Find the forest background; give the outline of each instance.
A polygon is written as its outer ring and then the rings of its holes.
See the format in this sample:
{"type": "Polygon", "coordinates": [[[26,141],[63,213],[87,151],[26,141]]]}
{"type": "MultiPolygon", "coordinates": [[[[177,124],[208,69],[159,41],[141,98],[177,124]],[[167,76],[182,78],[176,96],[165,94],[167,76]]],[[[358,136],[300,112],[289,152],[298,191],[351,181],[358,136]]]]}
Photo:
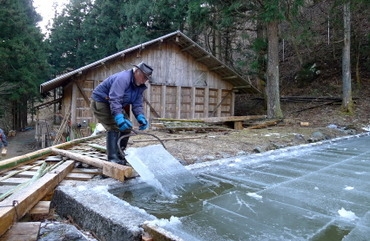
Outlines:
{"type": "Polygon", "coordinates": [[[273,0],[235,0],[231,1],[211,0],[206,1],[196,0],[70,0],[63,10],[56,10],[53,21],[44,34],[36,24],[42,19],[35,10],[32,0],[0,0],[0,127],[6,130],[21,130],[27,127],[34,117],[35,111],[33,107],[47,96],[40,96],[39,85],[62,74],[83,66],[130,47],[175,31],[180,30],[212,54],[244,76],[261,91],[261,96],[265,101],[265,111],[269,118],[284,118],[280,105],[281,96],[290,94],[292,89],[304,96],[320,96],[325,94],[325,89],[340,85],[342,101],[342,111],[349,114],[353,112],[353,94],[362,89],[362,81],[370,77],[370,0],[289,0],[285,1],[273,0]],[[318,92],[309,87],[321,85],[323,91],[318,92]]]}

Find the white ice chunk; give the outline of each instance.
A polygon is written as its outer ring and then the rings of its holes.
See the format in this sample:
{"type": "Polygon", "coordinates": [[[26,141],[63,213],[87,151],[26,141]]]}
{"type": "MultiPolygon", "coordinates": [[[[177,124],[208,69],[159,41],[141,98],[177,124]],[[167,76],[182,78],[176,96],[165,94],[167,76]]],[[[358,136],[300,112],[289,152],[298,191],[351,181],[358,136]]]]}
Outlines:
{"type": "Polygon", "coordinates": [[[345,210],[343,207],[339,210],[338,209],[338,214],[342,217],[348,219],[352,221],[356,219],[357,217],[354,212],[345,210]]]}
{"type": "Polygon", "coordinates": [[[258,193],[247,193],[247,195],[256,199],[262,199],[262,196],[257,194],[258,193]]]}
{"type": "Polygon", "coordinates": [[[353,190],[354,188],[355,187],[349,186],[346,185],[344,189],[345,190],[353,190]]]}

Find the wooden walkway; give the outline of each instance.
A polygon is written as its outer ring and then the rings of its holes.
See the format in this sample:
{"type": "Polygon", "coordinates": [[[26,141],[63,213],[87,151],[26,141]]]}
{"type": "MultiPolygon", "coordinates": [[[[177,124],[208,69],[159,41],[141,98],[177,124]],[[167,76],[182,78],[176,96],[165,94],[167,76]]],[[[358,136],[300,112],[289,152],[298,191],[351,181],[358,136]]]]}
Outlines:
{"type": "Polygon", "coordinates": [[[91,144],[95,138],[99,138],[100,136],[83,138],[51,147],[42,149],[25,155],[0,161],[0,241],[19,240],[37,240],[41,221],[51,216],[50,203],[55,187],[71,180],[86,181],[97,175],[103,175],[111,177],[121,181],[133,176],[131,167],[119,165],[114,163],[106,162],[106,153],[97,150],[91,144]]]}

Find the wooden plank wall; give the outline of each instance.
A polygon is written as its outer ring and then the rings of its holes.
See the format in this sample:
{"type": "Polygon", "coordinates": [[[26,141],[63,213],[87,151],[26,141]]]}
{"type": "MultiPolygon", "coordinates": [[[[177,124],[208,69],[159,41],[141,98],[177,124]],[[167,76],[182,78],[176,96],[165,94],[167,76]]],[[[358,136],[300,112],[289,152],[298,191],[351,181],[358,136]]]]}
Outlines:
{"type": "MultiPolygon", "coordinates": [[[[86,101],[86,96],[90,98],[93,89],[107,77],[122,70],[132,68],[132,65],[144,61],[154,68],[153,76],[154,83],[147,86],[149,87],[145,93],[146,98],[157,113],[163,118],[174,118],[189,119],[209,117],[220,117],[234,115],[234,94],[232,91],[233,86],[229,83],[220,79],[220,77],[207,69],[207,67],[194,60],[191,56],[184,52],[176,45],[171,42],[162,42],[154,46],[122,56],[109,63],[102,63],[102,65],[94,68],[74,78],[68,85],[64,87],[63,108],[62,114],[71,111],[71,123],[76,124],[84,121],[96,123],[97,121],[90,111],[90,107],[86,101]],[[78,82],[79,88],[77,86],[74,82],[78,82]]],[[[145,111],[148,118],[157,117],[155,114],[151,113],[151,108],[145,103],[145,111]]],[[[132,117],[134,125],[137,121],[132,117]]]]}
{"type": "MultiPolygon", "coordinates": [[[[235,94],[230,90],[224,90],[212,89],[201,87],[189,87],[173,86],[151,85],[149,89],[146,93],[146,98],[157,113],[159,113],[161,118],[188,119],[195,119],[209,117],[221,117],[233,115],[233,107],[232,102],[235,94]]],[[[148,106],[145,110],[147,118],[155,117],[148,106]]]]}

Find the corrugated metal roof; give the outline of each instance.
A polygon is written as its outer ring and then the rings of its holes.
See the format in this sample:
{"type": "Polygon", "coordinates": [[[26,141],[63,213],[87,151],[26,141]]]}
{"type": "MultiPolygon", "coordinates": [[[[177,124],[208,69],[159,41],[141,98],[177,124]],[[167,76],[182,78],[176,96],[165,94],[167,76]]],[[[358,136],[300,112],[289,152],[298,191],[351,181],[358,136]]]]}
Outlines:
{"type": "Polygon", "coordinates": [[[225,81],[229,82],[241,92],[248,92],[255,93],[260,92],[239,74],[231,68],[219,60],[214,56],[192,40],[180,31],[176,31],[158,38],[121,51],[109,56],[92,63],[80,68],[59,76],[40,85],[40,93],[45,93],[58,87],[62,86],[68,82],[70,78],[101,64],[136,50],[145,48],[160,41],[171,41],[180,47],[183,52],[185,52],[194,57],[195,60],[207,66],[209,70],[219,75],[225,81]]]}

